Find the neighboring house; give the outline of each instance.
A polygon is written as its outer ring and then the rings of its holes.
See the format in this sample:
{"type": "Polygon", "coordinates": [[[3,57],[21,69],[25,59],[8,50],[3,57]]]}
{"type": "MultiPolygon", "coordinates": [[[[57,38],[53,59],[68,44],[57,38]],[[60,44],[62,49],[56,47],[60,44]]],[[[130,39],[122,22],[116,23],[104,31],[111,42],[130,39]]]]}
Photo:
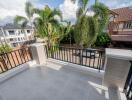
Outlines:
{"type": "Polygon", "coordinates": [[[32,26],[27,26],[24,28],[23,28],[19,25],[10,24],[6,24],[5,26],[0,27],[0,39],[1,45],[3,43],[7,43],[11,46],[14,47],[21,46],[24,42],[28,41],[33,40],[33,33],[32,35],[33,31],[34,30],[30,27],[32,26]]]}
{"type": "Polygon", "coordinates": [[[132,44],[132,7],[123,7],[125,8],[120,8],[111,10],[110,22],[109,23],[108,28],[110,36],[113,42],[120,43],[129,44],[127,43],[132,44]]]}

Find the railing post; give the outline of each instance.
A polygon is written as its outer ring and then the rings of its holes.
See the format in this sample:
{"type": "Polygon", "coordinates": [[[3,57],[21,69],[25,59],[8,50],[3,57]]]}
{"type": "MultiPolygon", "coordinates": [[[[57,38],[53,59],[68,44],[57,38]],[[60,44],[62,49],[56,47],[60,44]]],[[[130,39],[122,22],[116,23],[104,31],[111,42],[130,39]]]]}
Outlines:
{"type": "Polygon", "coordinates": [[[127,77],[130,69],[130,65],[131,65],[129,61],[132,59],[132,51],[130,50],[113,49],[112,49],[106,49],[106,57],[105,68],[105,72],[103,80],[103,85],[107,86],[108,87],[118,87],[118,89],[122,92],[123,92],[127,77]]]}
{"type": "Polygon", "coordinates": [[[83,49],[79,49],[79,56],[78,54],[79,58],[79,64],[82,65],[83,65],[83,49]]]}
{"type": "Polygon", "coordinates": [[[36,44],[31,45],[31,51],[33,60],[35,60],[37,64],[46,64],[47,57],[46,50],[46,44],[40,43],[34,43],[36,44]]]}
{"type": "Polygon", "coordinates": [[[130,70],[128,74],[127,79],[125,84],[124,91],[128,99],[129,100],[131,100],[132,98],[132,94],[131,96],[132,90],[132,61],[130,61],[131,65],[130,70]]]}

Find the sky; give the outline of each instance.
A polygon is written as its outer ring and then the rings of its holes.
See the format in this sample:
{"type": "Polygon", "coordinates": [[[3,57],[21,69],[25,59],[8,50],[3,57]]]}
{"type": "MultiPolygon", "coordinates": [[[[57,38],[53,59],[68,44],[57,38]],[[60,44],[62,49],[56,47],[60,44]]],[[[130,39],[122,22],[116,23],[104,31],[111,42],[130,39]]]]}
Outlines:
{"type": "MultiPolygon", "coordinates": [[[[73,21],[74,23],[76,16],[76,11],[78,7],[77,1],[74,5],[70,0],[28,0],[29,1],[36,7],[41,8],[42,8],[46,5],[48,5],[52,8],[59,8],[62,12],[62,13],[64,20],[66,20],[73,21]]],[[[2,25],[8,23],[13,22],[14,15],[15,16],[17,15],[26,16],[24,11],[25,3],[27,0],[0,0],[0,25],[2,25]]],[[[123,7],[132,6],[132,0],[98,0],[108,6],[110,9],[123,7]]],[[[95,0],[89,0],[88,6],[92,5],[93,3],[94,5],[95,0]]]]}

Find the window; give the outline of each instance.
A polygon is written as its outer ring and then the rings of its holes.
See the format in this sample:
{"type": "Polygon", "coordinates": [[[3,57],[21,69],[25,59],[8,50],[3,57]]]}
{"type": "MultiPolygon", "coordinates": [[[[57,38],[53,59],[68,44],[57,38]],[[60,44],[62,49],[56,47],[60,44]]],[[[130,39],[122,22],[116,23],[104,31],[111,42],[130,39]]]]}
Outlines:
{"type": "Polygon", "coordinates": [[[20,38],[18,38],[18,41],[20,41],[20,38]]]}
{"type": "Polygon", "coordinates": [[[25,31],[23,30],[21,30],[22,35],[25,31]]]}
{"type": "Polygon", "coordinates": [[[124,28],[127,29],[132,29],[132,23],[125,23],[124,28]]]}
{"type": "Polygon", "coordinates": [[[8,31],[9,33],[9,35],[15,35],[15,32],[12,30],[8,31]]]}
{"type": "Polygon", "coordinates": [[[18,31],[19,36],[21,33],[21,31],[18,31]]]}
{"type": "Polygon", "coordinates": [[[11,38],[10,37],[10,41],[13,41],[15,39],[11,38]]]}
{"type": "Polygon", "coordinates": [[[30,30],[27,30],[27,33],[30,33],[30,30]]]}

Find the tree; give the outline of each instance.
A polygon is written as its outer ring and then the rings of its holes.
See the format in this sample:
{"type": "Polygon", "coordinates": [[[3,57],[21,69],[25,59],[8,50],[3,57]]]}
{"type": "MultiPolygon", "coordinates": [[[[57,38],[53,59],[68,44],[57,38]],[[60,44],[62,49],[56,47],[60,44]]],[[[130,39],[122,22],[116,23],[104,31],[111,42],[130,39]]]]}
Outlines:
{"type": "MultiPolygon", "coordinates": [[[[22,28],[24,28],[28,25],[26,24],[30,24],[33,30],[33,22],[32,24],[33,19],[34,9],[33,5],[29,2],[26,2],[25,5],[25,9],[26,17],[17,15],[14,19],[14,23],[17,24],[21,24],[22,28]]],[[[33,34],[32,33],[32,35],[33,35],[33,34]]]]}
{"type": "Polygon", "coordinates": [[[108,23],[109,13],[108,7],[106,6],[102,3],[98,2],[98,0],[96,0],[95,4],[92,6],[92,8],[95,13],[94,17],[97,19],[98,19],[99,24],[99,28],[98,32],[99,34],[103,33],[103,31],[108,23]]]}
{"type": "MultiPolygon", "coordinates": [[[[75,41],[78,46],[82,48],[85,46],[86,47],[91,47],[91,45],[93,45],[96,40],[98,35],[104,28],[107,22],[108,17],[108,13],[107,12],[108,8],[104,5],[100,3],[99,4],[97,0],[96,0],[94,5],[90,8],[90,10],[93,10],[94,14],[93,16],[89,16],[87,15],[89,8],[88,8],[87,4],[88,6],[88,0],[79,0],[79,7],[76,14],[77,16],[77,20],[75,24],[75,30],[74,35],[75,41]]],[[[77,0],[71,0],[75,2],[77,0]]]]}
{"type": "Polygon", "coordinates": [[[53,46],[59,44],[60,40],[62,39],[64,35],[66,35],[69,29],[70,25],[70,23],[66,23],[68,27],[66,27],[58,21],[55,17],[57,16],[61,19],[59,20],[62,21],[62,15],[59,9],[52,9],[48,7],[50,6],[46,5],[43,9],[37,9],[36,8],[35,13],[39,15],[39,17],[35,18],[34,22],[38,35],[42,38],[47,38],[48,40],[48,45],[51,46],[51,45],[53,46]]]}

